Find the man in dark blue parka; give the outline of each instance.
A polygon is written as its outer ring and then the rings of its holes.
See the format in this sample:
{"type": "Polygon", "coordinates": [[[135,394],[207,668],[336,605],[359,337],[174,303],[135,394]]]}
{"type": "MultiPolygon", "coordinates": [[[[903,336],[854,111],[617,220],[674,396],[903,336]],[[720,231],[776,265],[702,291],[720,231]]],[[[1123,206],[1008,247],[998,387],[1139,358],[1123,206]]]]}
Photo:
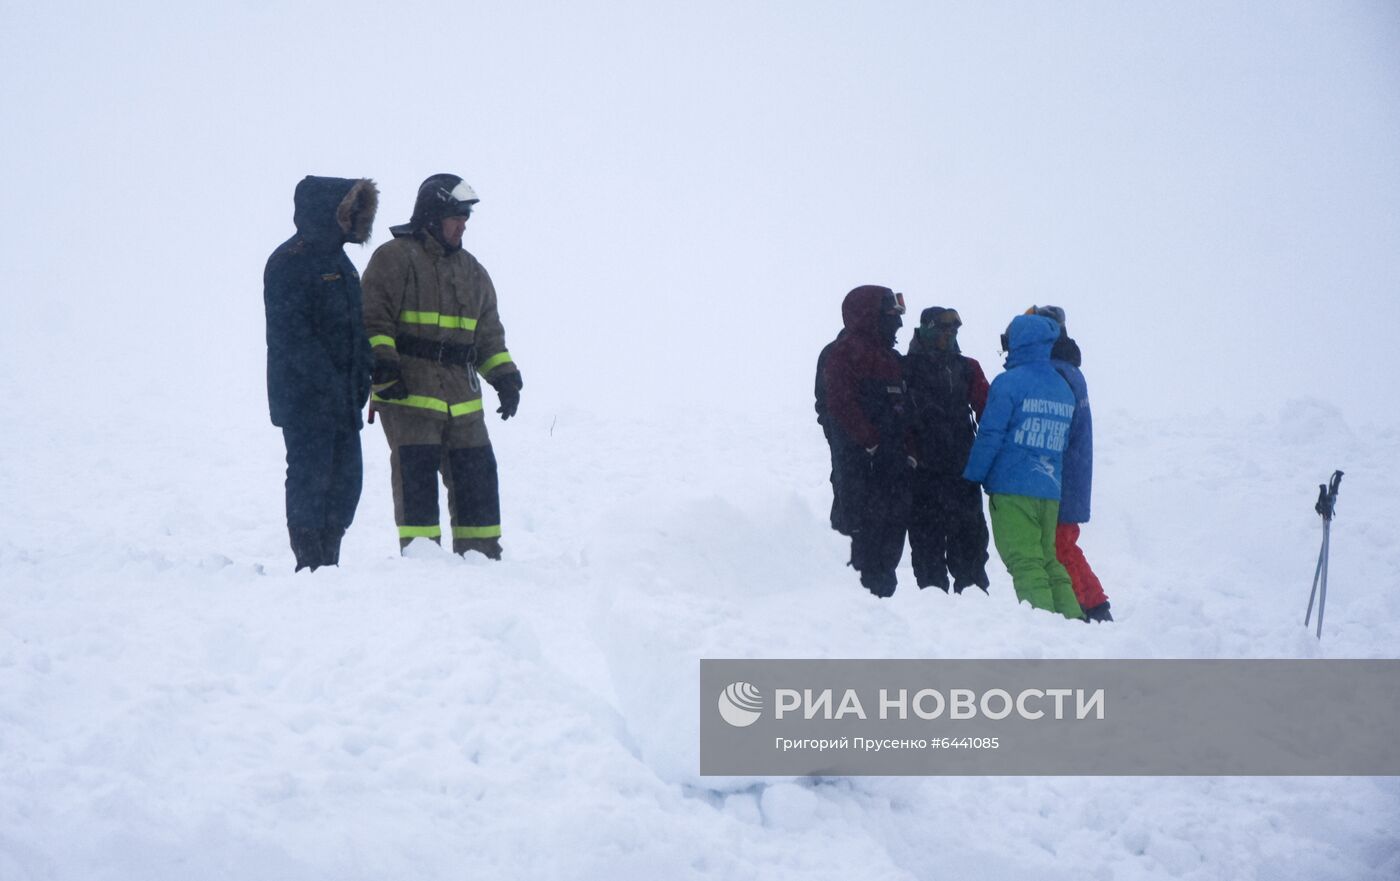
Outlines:
{"type": "Polygon", "coordinates": [[[286,519],[297,570],[338,564],[341,539],[353,519],[362,487],[361,411],[368,399],[371,379],[371,351],[363,325],[361,288],[357,271],[342,249],[344,244],[368,241],[377,205],[377,190],[372,180],[307,176],[297,185],[294,197],[296,234],[277,248],[267,261],[264,277],[268,396],[272,423],[282,429],[287,452],[286,519]]]}

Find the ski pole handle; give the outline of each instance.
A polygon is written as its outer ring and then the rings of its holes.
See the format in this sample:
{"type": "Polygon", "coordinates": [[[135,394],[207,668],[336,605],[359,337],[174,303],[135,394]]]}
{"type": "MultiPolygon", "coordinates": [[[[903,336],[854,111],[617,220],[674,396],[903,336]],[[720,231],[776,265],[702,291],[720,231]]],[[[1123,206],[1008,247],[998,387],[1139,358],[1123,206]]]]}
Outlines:
{"type": "Polygon", "coordinates": [[[1314,510],[1327,521],[1332,520],[1335,512],[1335,505],[1343,472],[1337,469],[1331,477],[1328,484],[1319,485],[1319,496],[1314,510]]]}

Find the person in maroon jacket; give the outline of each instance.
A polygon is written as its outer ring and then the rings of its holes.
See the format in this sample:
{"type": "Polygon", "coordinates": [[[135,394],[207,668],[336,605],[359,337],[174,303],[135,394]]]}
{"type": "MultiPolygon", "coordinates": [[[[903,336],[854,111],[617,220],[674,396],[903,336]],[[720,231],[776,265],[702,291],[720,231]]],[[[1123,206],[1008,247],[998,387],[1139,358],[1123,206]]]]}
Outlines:
{"type": "Polygon", "coordinates": [[[847,521],[841,485],[841,474],[837,467],[836,447],[832,442],[831,420],[828,412],[826,386],[824,372],[826,362],[837,343],[846,333],[843,327],[836,339],[827,344],[821,351],[818,356],[814,389],[817,420],[822,429],[831,454],[832,467],[830,477],[833,494],[833,500],[830,513],[830,522],[833,529],[846,537],[851,534],[847,521]]]}
{"type": "Polygon", "coordinates": [[[989,537],[980,486],[962,478],[990,386],[978,361],[962,354],[956,338],[962,322],[956,309],[934,306],[924,310],[904,363],[918,463],[913,479],[913,507],[909,529],[909,540],[915,577],[920,588],[934,586],[947,593],[951,574],[953,592],[960,594],[966,586],[975,585],[986,592],[990,584],[986,571],[989,537]]]}
{"type": "Polygon", "coordinates": [[[910,470],[914,465],[901,360],[894,348],[897,330],[902,326],[903,296],[886,287],[868,285],[855,288],[846,296],[842,308],[845,333],[834,343],[822,367],[834,468],[851,541],[851,564],[860,574],[862,585],[879,597],[892,596],[897,583],[895,571],[902,555],[911,502],[910,470]]]}

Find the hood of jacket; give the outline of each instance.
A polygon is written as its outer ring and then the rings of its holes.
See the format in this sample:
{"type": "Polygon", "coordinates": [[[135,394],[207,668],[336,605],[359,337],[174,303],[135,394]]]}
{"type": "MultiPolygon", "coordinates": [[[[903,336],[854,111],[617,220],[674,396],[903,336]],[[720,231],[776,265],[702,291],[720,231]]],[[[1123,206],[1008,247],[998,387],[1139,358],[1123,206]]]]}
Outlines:
{"type": "Polygon", "coordinates": [[[1060,325],[1052,319],[1038,315],[1020,315],[1012,320],[1007,331],[1009,354],[1005,364],[1008,369],[1024,364],[1036,362],[1049,362],[1052,348],[1060,335],[1060,325]]]}
{"type": "Polygon", "coordinates": [[[379,195],[376,186],[371,179],[351,179],[313,176],[309,175],[297,184],[294,195],[294,222],[299,236],[318,247],[335,248],[347,242],[360,243],[369,240],[379,195]]]}
{"type": "Polygon", "coordinates": [[[880,337],[879,320],[884,296],[893,294],[892,289],[886,287],[871,285],[864,285],[851,290],[846,296],[842,305],[842,315],[845,329],[854,335],[878,342],[880,337]]]}

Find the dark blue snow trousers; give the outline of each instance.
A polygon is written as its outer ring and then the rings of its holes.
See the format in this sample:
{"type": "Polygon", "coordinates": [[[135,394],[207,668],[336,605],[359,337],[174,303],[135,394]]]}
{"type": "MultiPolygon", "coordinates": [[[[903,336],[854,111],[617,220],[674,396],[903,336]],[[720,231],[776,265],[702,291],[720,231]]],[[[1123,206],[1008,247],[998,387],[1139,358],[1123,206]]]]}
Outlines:
{"type": "Polygon", "coordinates": [[[287,451],[286,500],[286,517],[288,528],[342,532],[352,523],[362,489],[362,459],[359,433],[352,424],[335,428],[283,427],[283,433],[287,451]]]}

